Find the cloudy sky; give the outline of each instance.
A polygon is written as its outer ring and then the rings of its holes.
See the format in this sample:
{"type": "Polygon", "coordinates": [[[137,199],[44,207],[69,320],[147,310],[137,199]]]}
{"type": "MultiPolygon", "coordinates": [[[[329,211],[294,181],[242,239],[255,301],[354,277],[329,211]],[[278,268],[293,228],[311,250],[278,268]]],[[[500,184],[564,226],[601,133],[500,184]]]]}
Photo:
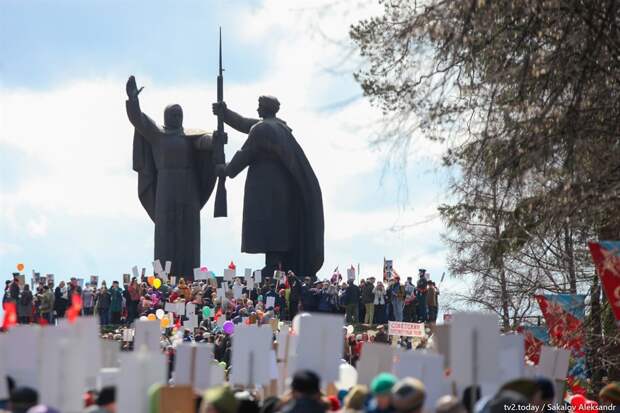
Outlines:
{"type": "MultiPolygon", "coordinates": [[[[383,257],[392,258],[400,275],[415,274],[420,267],[426,267],[435,279],[445,270],[446,251],[439,238],[442,229],[435,207],[443,201],[447,176],[436,164],[440,149],[421,139],[412,151],[407,172],[408,202],[402,202],[401,179],[386,169],[386,152],[370,146],[381,115],[367,104],[351,75],[356,61],[346,57],[348,26],[359,18],[378,13],[377,6],[358,7],[358,1],[292,1],[253,0],[239,1],[109,0],[1,0],[0,5],[0,271],[5,280],[20,262],[25,264],[27,275],[32,269],[61,278],[94,274],[109,280],[118,277],[135,265],[150,267],[153,248],[153,225],[137,199],[137,176],[131,169],[132,130],[124,111],[125,81],[132,73],[145,88],[140,97],[143,110],[160,123],[165,104],[180,103],[185,111],[184,126],[214,130],[216,123],[209,106],[214,99],[217,68],[217,32],[220,24],[224,34],[225,98],[229,107],[243,114],[254,115],[259,94],[274,94],[282,102],[280,116],[289,123],[321,182],[325,211],[326,232],[325,263],[319,277],[329,276],[334,268],[360,264],[362,276],[381,274],[383,257]],[[325,10],[325,3],[337,5],[325,10]]],[[[240,254],[241,214],[245,173],[228,182],[229,218],[214,220],[212,200],[202,209],[202,263],[218,273],[232,260],[240,267],[262,268],[263,256],[240,254]]],[[[242,145],[245,136],[229,130],[228,158],[242,145]]]]}

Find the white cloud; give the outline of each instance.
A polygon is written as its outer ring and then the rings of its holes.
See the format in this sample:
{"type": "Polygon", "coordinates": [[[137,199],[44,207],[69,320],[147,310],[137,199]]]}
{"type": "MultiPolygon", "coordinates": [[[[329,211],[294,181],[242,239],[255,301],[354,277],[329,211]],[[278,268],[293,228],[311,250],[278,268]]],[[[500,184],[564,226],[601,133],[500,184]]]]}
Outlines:
{"type": "MultiPolygon", "coordinates": [[[[316,109],[333,102],[334,91],[341,87],[341,79],[327,75],[323,70],[328,61],[337,61],[341,52],[340,46],[325,43],[316,33],[316,10],[325,2],[309,1],[295,9],[282,7],[282,2],[267,0],[262,7],[249,10],[239,18],[235,31],[253,40],[264,39],[265,51],[274,58],[265,78],[242,84],[225,83],[225,98],[230,107],[247,116],[254,116],[258,96],[267,93],[275,95],[282,101],[281,117],[288,122],[311,162],[322,186],[326,218],[326,261],[322,272],[324,276],[338,264],[341,268],[359,261],[363,273],[380,274],[383,256],[394,258],[401,274],[412,274],[421,264],[438,272],[444,265],[444,253],[438,249],[441,224],[437,218],[427,220],[435,211],[435,201],[403,213],[396,205],[378,210],[342,207],[344,199],[357,199],[361,194],[354,189],[345,190],[350,183],[369,177],[373,179],[356,186],[368,193],[383,197],[379,179],[383,165],[382,154],[368,149],[368,140],[372,133],[370,127],[380,119],[380,114],[361,99],[337,111],[326,112],[316,109]],[[427,221],[405,231],[389,231],[395,224],[427,221]]],[[[79,216],[103,234],[113,228],[101,228],[101,222],[135,222],[137,227],[114,229],[141,234],[136,246],[147,253],[152,247],[152,224],[136,198],[137,176],[131,169],[132,128],[126,118],[124,106],[124,80],[103,74],[98,78],[81,79],[44,91],[0,90],[2,135],[0,140],[23,151],[37,161],[27,167],[46,171],[27,177],[16,190],[0,192],[1,219],[14,238],[19,230],[25,227],[31,236],[44,237],[57,222],[48,222],[52,215],[70,222],[79,216]]],[[[146,86],[140,98],[143,110],[160,122],[164,106],[175,101],[184,107],[184,125],[193,128],[214,129],[216,125],[209,106],[216,96],[212,84],[179,84],[174,87],[162,87],[147,78],[137,78],[138,84],[146,86]]],[[[228,220],[213,220],[210,202],[203,212],[203,255],[216,268],[239,256],[244,175],[228,181],[229,215],[228,220]],[[221,256],[220,246],[228,248],[231,256],[221,256]]],[[[360,8],[347,15],[348,23],[337,12],[320,16],[320,29],[331,37],[342,38],[351,22],[376,10],[360,8]]],[[[242,145],[245,136],[229,130],[228,158],[242,145]]],[[[121,240],[102,239],[96,248],[117,248],[121,240]]],[[[74,228],[67,224],[61,228],[80,240],[80,233],[92,228],[74,228]]],[[[136,259],[125,256],[123,262],[109,271],[114,272],[136,259]]],[[[240,258],[258,267],[262,257],[240,258]]],[[[435,154],[428,142],[421,142],[418,148],[435,154]]],[[[88,251],[89,256],[97,256],[99,251],[88,251]]],[[[228,72],[234,72],[235,67],[227,67],[228,72]]]]}

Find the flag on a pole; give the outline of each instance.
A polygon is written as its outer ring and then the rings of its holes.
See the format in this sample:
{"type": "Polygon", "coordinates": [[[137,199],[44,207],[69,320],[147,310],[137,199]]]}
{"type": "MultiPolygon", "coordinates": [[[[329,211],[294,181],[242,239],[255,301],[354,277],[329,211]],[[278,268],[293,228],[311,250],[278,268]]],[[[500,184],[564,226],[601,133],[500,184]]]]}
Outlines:
{"type": "Polygon", "coordinates": [[[605,294],[610,304],[615,318],[618,325],[620,325],[620,241],[602,241],[598,242],[590,242],[588,243],[591,254],[605,294]]]}

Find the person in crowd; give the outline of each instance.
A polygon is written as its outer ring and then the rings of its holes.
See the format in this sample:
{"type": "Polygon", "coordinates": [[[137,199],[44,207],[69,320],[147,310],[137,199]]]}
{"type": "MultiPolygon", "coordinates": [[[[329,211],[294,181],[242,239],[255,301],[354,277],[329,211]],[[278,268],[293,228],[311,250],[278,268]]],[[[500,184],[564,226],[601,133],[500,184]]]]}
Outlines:
{"type": "Polygon", "coordinates": [[[555,385],[550,379],[543,377],[536,378],[536,383],[540,389],[541,393],[541,402],[539,405],[539,413],[549,412],[553,410],[548,407],[553,404],[555,397],[555,385]]]}
{"type": "Polygon", "coordinates": [[[315,295],[313,291],[313,286],[310,277],[305,277],[304,282],[301,287],[301,302],[302,310],[306,312],[312,312],[317,311],[318,307],[318,303],[316,299],[315,295]]]}
{"type": "Polygon", "coordinates": [[[382,281],[377,281],[377,285],[373,288],[374,300],[374,324],[383,324],[387,321],[386,310],[386,293],[384,285],[382,281]]]}
{"type": "Polygon", "coordinates": [[[426,295],[426,299],[428,310],[428,320],[431,324],[435,324],[437,319],[438,311],[438,302],[439,290],[436,285],[434,281],[428,281],[428,286],[426,295]]]}
{"type": "Polygon", "coordinates": [[[101,325],[106,325],[110,324],[110,315],[111,297],[110,293],[107,288],[105,281],[104,281],[97,295],[96,304],[96,312],[99,316],[101,325]]]}
{"type": "Polygon", "coordinates": [[[238,409],[239,403],[230,387],[225,385],[221,385],[207,390],[204,394],[201,402],[200,413],[237,413],[238,409]]]}
{"type": "Polygon", "coordinates": [[[611,412],[620,413],[620,380],[615,382],[609,383],[600,390],[599,395],[599,400],[601,405],[606,406],[610,406],[614,408],[606,411],[611,412]]]}
{"type": "Polygon", "coordinates": [[[9,402],[9,411],[12,413],[27,413],[29,409],[35,407],[38,403],[38,393],[34,389],[27,387],[17,387],[10,393],[9,402]]]}
{"type": "Polygon", "coordinates": [[[288,283],[290,287],[289,306],[289,315],[290,321],[297,315],[300,303],[301,297],[301,293],[302,283],[296,275],[290,270],[287,275],[288,279],[288,283]]]}
{"type": "Polygon", "coordinates": [[[320,383],[320,377],[313,372],[308,370],[301,370],[296,372],[293,376],[291,384],[292,396],[290,400],[284,405],[280,411],[282,413],[323,413],[327,411],[327,405],[321,400],[320,383]]]}
{"type": "Polygon", "coordinates": [[[82,290],[82,311],[84,315],[89,316],[94,315],[95,293],[95,287],[89,283],[86,283],[84,288],[82,290]]]}
{"type": "Polygon", "coordinates": [[[65,312],[68,306],[69,302],[68,290],[66,286],[64,281],[61,281],[55,290],[54,295],[54,301],[56,317],[59,318],[64,318],[65,312]]]}
{"type": "Polygon", "coordinates": [[[6,280],[5,283],[4,292],[2,302],[3,309],[5,304],[6,303],[10,301],[11,301],[10,294],[10,286],[12,281],[10,280],[6,280]]]}
{"type": "Polygon", "coordinates": [[[123,308],[123,292],[119,286],[119,281],[113,281],[112,286],[110,290],[110,320],[111,324],[116,325],[121,325],[121,316],[123,308]]]}
{"type": "Polygon", "coordinates": [[[403,313],[403,322],[414,322],[416,318],[415,317],[415,287],[412,281],[412,277],[407,277],[406,281],[404,285],[405,291],[405,299],[403,313]]]}
{"type": "Polygon", "coordinates": [[[405,297],[406,295],[404,286],[400,282],[400,277],[396,276],[393,278],[393,282],[389,289],[390,293],[389,294],[391,299],[394,316],[395,321],[403,322],[403,312],[405,297]]]}
{"type": "Polygon", "coordinates": [[[427,302],[427,291],[428,287],[427,274],[425,269],[419,269],[419,278],[416,287],[416,298],[417,322],[424,323],[428,321],[427,302]]]}
{"type": "Polygon", "coordinates": [[[178,286],[177,291],[179,298],[183,298],[184,300],[189,301],[191,300],[191,291],[184,278],[180,278],[178,286]]]}
{"type": "Polygon", "coordinates": [[[481,390],[479,386],[468,386],[463,390],[462,399],[462,403],[468,413],[473,413],[473,406],[480,400],[481,396],[481,390]]]}
{"type": "Polygon", "coordinates": [[[84,413],[116,413],[116,388],[113,386],[107,386],[102,388],[98,395],[97,394],[95,405],[89,407],[84,413]]]}
{"type": "Polygon", "coordinates": [[[395,411],[392,405],[392,390],[398,379],[390,373],[384,372],[376,376],[372,381],[370,387],[372,397],[368,405],[367,413],[391,413],[395,411]]]}
{"type": "Polygon", "coordinates": [[[467,413],[467,411],[463,405],[458,398],[452,395],[446,395],[439,398],[436,404],[435,409],[435,413],[467,413]]]}
{"type": "Polygon", "coordinates": [[[326,313],[330,312],[329,296],[328,292],[329,286],[330,283],[328,281],[324,281],[321,285],[319,296],[319,300],[318,309],[316,309],[320,312],[326,313]]]}
{"type": "Polygon", "coordinates": [[[374,342],[379,343],[388,343],[389,341],[389,337],[385,330],[385,326],[380,324],[377,328],[377,332],[374,338],[374,342]]]}
{"type": "Polygon", "coordinates": [[[21,289],[19,283],[19,274],[14,272],[12,281],[9,284],[8,292],[9,300],[17,304],[19,300],[20,295],[20,291],[21,289]]]}
{"type": "Polygon", "coordinates": [[[424,403],[426,395],[424,384],[418,379],[407,377],[397,382],[392,389],[392,406],[397,413],[421,413],[424,403]]]}
{"type": "Polygon", "coordinates": [[[267,290],[263,296],[263,304],[265,305],[265,309],[268,310],[273,310],[273,308],[277,305],[278,305],[279,298],[278,300],[278,294],[275,289],[275,284],[270,284],[269,287],[268,292],[267,290]],[[267,306],[267,301],[269,297],[273,297],[273,306],[267,306]]]}
{"type": "Polygon", "coordinates": [[[361,291],[361,300],[364,306],[365,310],[364,320],[364,324],[372,325],[374,320],[375,300],[375,296],[374,292],[375,288],[374,283],[374,278],[370,276],[366,281],[362,290],[361,291]]]}
{"type": "Polygon", "coordinates": [[[359,287],[355,285],[354,280],[349,279],[347,283],[347,286],[342,297],[342,301],[345,307],[346,317],[346,323],[350,324],[354,324],[358,322],[358,308],[360,300],[360,292],[359,287]]]}
{"type": "Polygon", "coordinates": [[[54,312],[54,295],[48,285],[43,285],[42,289],[42,293],[40,297],[39,310],[41,318],[45,320],[49,324],[53,324],[54,320],[53,316],[54,312]]]}
{"type": "Polygon", "coordinates": [[[68,289],[68,299],[70,304],[72,296],[75,294],[79,295],[81,298],[82,292],[82,288],[78,283],[77,279],[74,277],[72,277],[67,287],[68,289]]]}
{"type": "Polygon", "coordinates": [[[365,408],[366,402],[370,394],[367,386],[358,384],[352,387],[344,398],[343,403],[344,406],[342,412],[345,413],[354,413],[363,412],[365,408]]]}
{"type": "Polygon", "coordinates": [[[140,302],[141,294],[141,288],[137,281],[137,277],[133,277],[127,289],[127,324],[131,324],[138,316],[138,307],[140,302]]]}
{"type": "Polygon", "coordinates": [[[33,297],[32,293],[28,284],[25,284],[23,290],[20,295],[18,302],[17,309],[18,313],[19,323],[24,324],[28,324],[31,322],[33,311],[33,297]]]}

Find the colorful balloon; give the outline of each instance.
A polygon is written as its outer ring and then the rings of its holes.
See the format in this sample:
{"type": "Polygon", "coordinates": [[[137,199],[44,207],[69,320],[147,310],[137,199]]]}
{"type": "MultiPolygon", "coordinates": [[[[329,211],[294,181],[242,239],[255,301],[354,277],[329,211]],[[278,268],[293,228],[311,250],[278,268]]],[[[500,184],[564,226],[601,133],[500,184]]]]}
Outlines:
{"type": "Polygon", "coordinates": [[[153,281],[153,286],[155,289],[159,289],[160,288],[162,283],[160,279],[159,278],[155,278],[153,281]]]}
{"type": "Polygon", "coordinates": [[[229,320],[223,323],[223,330],[225,334],[230,335],[234,333],[234,329],[235,327],[233,322],[229,320]]]}
{"type": "Polygon", "coordinates": [[[153,286],[153,283],[155,279],[155,277],[151,275],[152,276],[148,276],[147,281],[148,285],[153,286]]]}
{"type": "Polygon", "coordinates": [[[142,321],[146,321],[148,320],[147,316],[141,316],[140,319],[142,321]]]}
{"type": "Polygon", "coordinates": [[[170,322],[169,318],[165,318],[161,319],[161,327],[163,328],[167,328],[169,326],[170,322]]]}
{"type": "Polygon", "coordinates": [[[18,263],[17,265],[17,269],[19,272],[23,271],[25,267],[23,263],[18,263]]]}
{"type": "Polygon", "coordinates": [[[157,309],[155,314],[157,318],[157,319],[162,320],[165,314],[163,309],[157,309]]]}
{"type": "Polygon", "coordinates": [[[211,308],[207,306],[205,306],[202,311],[202,313],[204,318],[209,318],[212,312],[211,308]]]}
{"type": "Polygon", "coordinates": [[[148,314],[147,318],[149,321],[153,321],[156,320],[156,315],[152,313],[148,314]]]}

